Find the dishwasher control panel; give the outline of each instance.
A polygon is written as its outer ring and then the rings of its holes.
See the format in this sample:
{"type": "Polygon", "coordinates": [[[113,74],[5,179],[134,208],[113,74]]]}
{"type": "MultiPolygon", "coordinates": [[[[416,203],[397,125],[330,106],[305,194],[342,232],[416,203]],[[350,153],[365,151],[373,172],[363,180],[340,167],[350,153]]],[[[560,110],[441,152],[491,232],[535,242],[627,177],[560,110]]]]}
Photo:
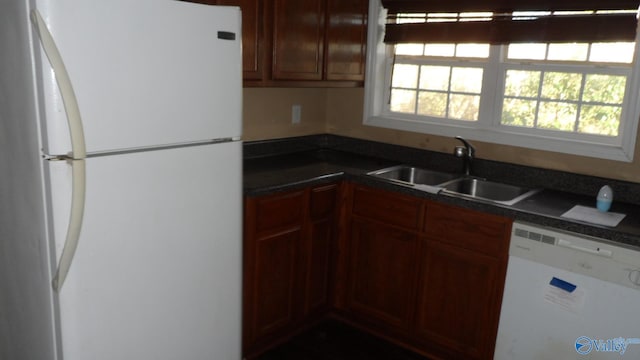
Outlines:
{"type": "Polygon", "coordinates": [[[593,277],[602,280],[619,284],[628,287],[640,290],[640,251],[613,244],[605,240],[520,222],[513,222],[512,233],[509,254],[521,258],[593,277]]]}

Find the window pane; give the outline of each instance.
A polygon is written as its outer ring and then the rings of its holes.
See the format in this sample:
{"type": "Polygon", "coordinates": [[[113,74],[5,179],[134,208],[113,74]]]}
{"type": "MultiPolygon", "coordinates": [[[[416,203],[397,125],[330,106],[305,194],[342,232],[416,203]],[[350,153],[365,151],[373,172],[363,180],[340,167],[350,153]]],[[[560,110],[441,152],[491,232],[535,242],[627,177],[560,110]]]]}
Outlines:
{"type": "Polygon", "coordinates": [[[422,23],[426,22],[426,13],[399,13],[396,19],[396,23],[400,24],[407,23],[422,23]]]}
{"type": "Polygon", "coordinates": [[[453,57],[455,54],[455,44],[425,44],[425,55],[430,56],[453,57]]]}
{"type": "Polygon", "coordinates": [[[547,16],[551,14],[551,12],[549,11],[514,11],[513,14],[513,19],[516,20],[528,20],[537,18],[541,16],[547,16]]]}
{"type": "Polygon", "coordinates": [[[469,120],[474,121],[478,119],[479,110],[480,96],[465,95],[457,94],[451,94],[450,98],[449,113],[449,118],[464,120],[469,120]]]}
{"type": "Polygon", "coordinates": [[[418,102],[418,114],[428,116],[442,117],[446,117],[447,94],[445,93],[432,92],[424,91],[420,92],[418,102]]]}
{"type": "Polygon", "coordinates": [[[608,103],[613,104],[621,104],[623,101],[626,83],[626,77],[619,76],[592,74],[593,75],[587,75],[583,97],[583,101],[608,103]]]}
{"type": "Polygon", "coordinates": [[[478,68],[452,68],[451,91],[467,92],[476,93],[480,93],[482,85],[483,70],[478,68]]]}
{"type": "Polygon", "coordinates": [[[512,59],[521,59],[540,60],[544,60],[546,56],[546,44],[508,44],[507,58],[512,59]]]}
{"type": "Polygon", "coordinates": [[[563,102],[541,102],[538,117],[538,128],[566,131],[572,131],[574,130],[577,114],[577,105],[563,102]]]}
{"type": "Polygon", "coordinates": [[[460,21],[467,21],[464,19],[467,19],[475,21],[491,21],[493,16],[493,12],[462,12],[464,13],[460,13],[460,21]]]}
{"type": "Polygon", "coordinates": [[[413,88],[417,88],[418,72],[419,66],[415,65],[399,64],[395,64],[393,70],[392,87],[413,88]]]}
{"type": "Polygon", "coordinates": [[[459,14],[457,13],[428,13],[427,16],[427,22],[456,22],[458,18],[459,14]]]}
{"type": "Polygon", "coordinates": [[[422,55],[424,50],[424,45],[422,44],[397,44],[395,47],[395,52],[397,55],[401,55],[418,56],[422,55]]]}
{"type": "Polygon", "coordinates": [[[547,59],[550,60],[575,61],[587,61],[588,44],[584,43],[574,43],[572,44],[549,44],[549,51],[547,59]]]}
{"type": "Polygon", "coordinates": [[[410,113],[415,113],[416,91],[406,90],[392,89],[391,94],[391,100],[390,107],[391,111],[397,112],[410,113]]]}
{"type": "Polygon", "coordinates": [[[542,92],[541,96],[548,99],[565,100],[578,100],[581,86],[582,74],[553,72],[545,72],[542,88],[542,92]]]}
{"type": "Polygon", "coordinates": [[[461,57],[482,58],[488,58],[489,54],[490,46],[487,44],[458,44],[456,48],[456,57],[461,57]]]}
{"type": "Polygon", "coordinates": [[[510,98],[506,98],[503,103],[503,108],[502,113],[501,124],[510,126],[533,127],[534,123],[537,101],[510,98]]]}
{"type": "Polygon", "coordinates": [[[578,131],[582,133],[596,134],[600,135],[617,136],[620,123],[621,111],[621,107],[613,106],[594,106],[586,105],[581,108],[581,112],[578,131]]]}
{"type": "Polygon", "coordinates": [[[530,71],[508,70],[507,73],[505,88],[505,95],[513,96],[537,98],[538,96],[538,91],[540,84],[541,71],[530,71]]]}
{"type": "Polygon", "coordinates": [[[420,89],[435,90],[448,91],[449,87],[449,77],[451,68],[447,66],[422,66],[421,70],[420,79],[420,89]]]}
{"type": "Polygon", "coordinates": [[[620,42],[616,43],[596,43],[592,44],[589,61],[595,62],[599,62],[632,63],[634,53],[635,43],[631,42],[620,42]]]}

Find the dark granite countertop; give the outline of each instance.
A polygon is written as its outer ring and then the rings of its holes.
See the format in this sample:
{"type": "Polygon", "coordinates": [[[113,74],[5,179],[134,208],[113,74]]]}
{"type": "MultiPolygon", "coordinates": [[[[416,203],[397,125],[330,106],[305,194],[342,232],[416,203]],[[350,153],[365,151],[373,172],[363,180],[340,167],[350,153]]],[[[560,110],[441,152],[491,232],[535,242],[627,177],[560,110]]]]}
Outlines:
{"type": "Polygon", "coordinates": [[[243,183],[245,195],[250,196],[261,195],[316,184],[330,182],[342,179],[347,175],[355,176],[362,175],[374,170],[395,164],[391,161],[344,152],[328,150],[312,150],[308,151],[249,159],[244,159],[244,172],[243,183]]]}
{"type": "MultiPolygon", "coordinates": [[[[354,182],[459,206],[504,216],[518,220],[562,230],[575,232],[619,244],[640,248],[640,205],[615,201],[610,211],[627,214],[625,218],[615,228],[590,224],[561,217],[562,214],[576,205],[594,206],[595,197],[561,190],[546,188],[540,192],[516,204],[509,206],[454,196],[445,193],[433,194],[369,176],[367,172],[402,163],[424,167],[437,167],[437,170],[454,172],[438,166],[399,159],[388,156],[370,155],[371,151],[345,151],[321,142],[294,146],[293,152],[279,151],[265,151],[264,144],[245,144],[244,176],[244,196],[257,196],[346,179],[354,182]]],[[[581,181],[582,186],[594,186],[581,181]]],[[[266,145],[273,147],[273,142],[266,145]]]]}

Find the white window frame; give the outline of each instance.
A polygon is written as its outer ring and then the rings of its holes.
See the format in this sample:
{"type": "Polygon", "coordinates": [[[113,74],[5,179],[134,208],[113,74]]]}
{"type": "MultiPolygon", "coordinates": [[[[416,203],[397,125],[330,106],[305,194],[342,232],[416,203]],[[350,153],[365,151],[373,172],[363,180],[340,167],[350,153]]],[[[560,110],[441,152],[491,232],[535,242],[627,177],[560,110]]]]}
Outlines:
{"type": "MultiPolygon", "coordinates": [[[[502,91],[503,83],[497,84],[499,71],[503,71],[505,66],[511,68],[510,64],[501,63],[497,66],[486,66],[483,80],[483,89],[488,82],[495,82],[488,87],[495,89],[493,94],[484,93],[481,99],[479,121],[440,120],[417,115],[393,113],[388,110],[390,75],[393,64],[392,47],[383,43],[386,11],[381,5],[379,0],[370,0],[369,14],[366,80],[365,84],[364,125],[449,137],[462,136],[468,139],[491,143],[535,149],[626,162],[631,162],[633,158],[640,115],[640,63],[638,56],[640,41],[636,40],[636,46],[631,74],[627,82],[626,97],[622,110],[621,123],[618,137],[604,140],[602,136],[583,136],[579,139],[572,139],[572,133],[535,131],[525,128],[501,125],[499,116],[486,114],[498,114],[502,106],[502,95],[492,95],[502,91]],[[559,133],[562,137],[552,136],[559,133]]],[[[490,56],[496,56],[497,51],[492,51],[490,56]]]]}

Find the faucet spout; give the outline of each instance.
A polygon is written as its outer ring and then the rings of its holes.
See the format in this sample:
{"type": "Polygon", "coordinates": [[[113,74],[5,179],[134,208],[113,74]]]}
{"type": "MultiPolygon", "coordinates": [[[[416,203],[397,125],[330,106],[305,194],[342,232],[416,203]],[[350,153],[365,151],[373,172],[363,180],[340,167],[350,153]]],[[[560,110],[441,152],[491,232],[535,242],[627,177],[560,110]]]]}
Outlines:
{"type": "Polygon", "coordinates": [[[463,146],[456,146],[453,154],[457,157],[463,157],[464,161],[464,172],[466,176],[470,176],[471,172],[472,164],[476,151],[474,146],[461,136],[457,136],[454,138],[460,141],[465,145],[463,146]]]}

